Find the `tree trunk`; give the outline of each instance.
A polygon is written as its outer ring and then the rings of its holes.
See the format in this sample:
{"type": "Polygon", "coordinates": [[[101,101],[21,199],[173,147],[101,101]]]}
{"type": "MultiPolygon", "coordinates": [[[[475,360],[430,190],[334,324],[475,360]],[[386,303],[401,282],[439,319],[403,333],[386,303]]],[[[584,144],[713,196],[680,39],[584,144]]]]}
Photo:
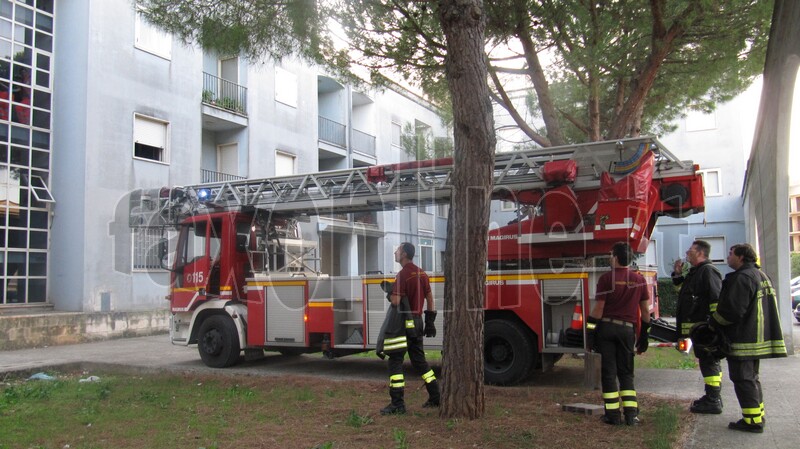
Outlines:
{"type": "Polygon", "coordinates": [[[446,74],[453,105],[455,150],[454,155],[453,192],[448,228],[444,308],[445,318],[442,370],[442,397],[440,417],[478,419],[484,412],[483,341],[483,313],[490,196],[492,188],[495,140],[492,110],[487,80],[487,61],[484,50],[485,15],[482,0],[439,0],[439,18],[447,41],[446,74]]]}

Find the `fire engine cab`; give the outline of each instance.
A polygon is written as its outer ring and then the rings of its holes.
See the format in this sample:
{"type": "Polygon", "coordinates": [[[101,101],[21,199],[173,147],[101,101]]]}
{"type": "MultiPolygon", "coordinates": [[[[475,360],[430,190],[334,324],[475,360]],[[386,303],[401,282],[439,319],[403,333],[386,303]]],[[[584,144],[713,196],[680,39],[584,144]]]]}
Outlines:
{"type": "MultiPolygon", "coordinates": [[[[383,211],[434,203],[450,203],[453,159],[436,159],[290,176],[136,191],[131,194],[131,227],[177,227],[176,249],[165,256],[164,265],[171,273],[169,299],[171,312],[170,336],[173,344],[196,345],[205,365],[223,368],[237,363],[242,353],[263,355],[264,350],[289,355],[320,352],[331,358],[375,349],[388,303],[379,284],[394,277],[381,274],[337,277],[318,272],[315,255],[317,242],[303,239],[298,223],[313,215],[383,211]]],[[[563,354],[583,352],[583,321],[591,306],[597,277],[608,270],[608,254],[613,243],[626,240],[640,254],[646,250],[658,216],[682,217],[704,210],[703,183],[693,162],[678,160],[653,137],[637,138],[501,153],[495,158],[493,198],[516,203],[517,217],[504,226],[490,231],[486,280],[484,353],[486,382],[509,385],[525,379],[534,368],[550,368],[563,354]]],[[[440,316],[437,326],[447,326],[447,311],[443,309],[444,276],[433,272],[430,277],[440,316]]],[[[639,266],[651,289],[654,315],[658,314],[654,267],[639,266]]],[[[428,349],[441,349],[443,331],[425,343],[428,349]]]]}

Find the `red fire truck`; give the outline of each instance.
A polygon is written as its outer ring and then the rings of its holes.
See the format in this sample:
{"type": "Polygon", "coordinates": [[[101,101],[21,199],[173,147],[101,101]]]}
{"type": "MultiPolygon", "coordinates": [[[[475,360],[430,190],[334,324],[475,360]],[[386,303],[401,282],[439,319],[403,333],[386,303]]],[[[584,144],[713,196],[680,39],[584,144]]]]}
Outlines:
{"type": "MultiPolygon", "coordinates": [[[[216,368],[236,364],[242,353],[263,355],[263,350],[291,354],[321,352],[332,358],[374,349],[388,304],[379,284],[394,277],[379,274],[344,277],[329,276],[316,270],[313,254],[317,242],[303,240],[298,223],[314,215],[383,211],[434,203],[450,203],[452,159],[437,159],[290,176],[136,191],[131,196],[131,226],[177,226],[177,243],[163,263],[170,271],[171,340],[174,344],[197,345],[202,362],[216,368]]],[[[523,380],[534,368],[550,368],[563,354],[584,352],[582,341],[566,338],[569,329],[582,324],[591,304],[597,277],[608,270],[608,252],[615,241],[628,241],[637,253],[644,253],[658,216],[681,217],[704,210],[703,186],[697,167],[690,161],[680,161],[652,137],[626,139],[496,154],[493,198],[516,203],[517,216],[507,225],[490,231],[485,296],[485,380],[493,384],[512,384],[523,380]]],[[[438,310],[443,310],[444,276],[434,273],[430,276],[438,310]]],[[[658,314],[654,267],[640,266],[652,290],[653,313],[658,314]]],[[[428,349],[441,348],[443,331],[425,343],[428,349]]],[[[439,318],[438,326],[446,326],[446,318],[439,318]]]]}

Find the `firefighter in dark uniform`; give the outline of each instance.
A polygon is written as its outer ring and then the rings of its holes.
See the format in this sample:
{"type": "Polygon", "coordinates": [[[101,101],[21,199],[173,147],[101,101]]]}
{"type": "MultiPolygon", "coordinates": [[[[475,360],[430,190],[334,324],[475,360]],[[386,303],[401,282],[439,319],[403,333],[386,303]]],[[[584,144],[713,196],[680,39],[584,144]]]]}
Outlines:
{"type": "Polygon", "coordinates": [[[587,320],[587,338],[590,349],[596,349],[601,355],[601,379],[605,413],[601,418],[604,423],[614,425],[622,424],[622,417],[620,413],[620,399],[622,403],[625,425],[635,425],[639,423],[637,398],[634,383],[634,351],[641,354],[646,351],[650,317],[648,289],[644,277],[628,268],[633,258],[633,253],[628,243],[620,242],[611,247],[611,272],[602,275],[598,281],[596,291],[595,304],[587,320]],[[637,323],[639,328],[637,342],[637,323]]]}
{"type": "Polygon", "coordinates": [[[712,315],[709,324],[712,328],[720,329],[730,346],[726,353],[729,370],[729,376],[734,385],[735,392],[743,415],[742,419],[730,423],[727,428],[754,433],[764,433],[764,407],[762,390],[759,378],[759,359],[787,357],[775,292],[768,277],[761,271],[756,263],[756,253],[750,244],[739,244],[731,247],[727,260],[728,265],[735,271],[727,275],[723,282],[716,311],[712,315]]]}
{"type": "MultiPolygon", "coordinates": [[[[686,252],[686,260],[691,266],[686,276],[682,276],[683,264],[680,260],[676,261],[672,275],[673,284],[681,286],[679,291],[676,312],[677,326],[680,338],[689,338],[690,329],[696,324],[707,321],[711,314],[715,312],[723,278],[720,273],[711,263],[708,259],[712,247],[706,241],[696,240],[686,252]]],[[[722,374],[719,359],[705,352],[694,349],[705,385],[705,395],[691,403],[690,409],[691,413],[708,414],[722,414],[721,386],[722,374]]]]}
{"type": "MultiPolygon", "coordinates": [[[[440,403],[440,394],[437,380],[425,357],[423,342],[423,336],[431,338],[436,336],[435,320],[436,314],[434,300],[427,274],[412,262],[416,249],[411,243],[405,242],[400,244],[394,254],[395,260],[403,267],[396,277],[393,291],[390,296],[392,305],[399,306],[402,297],[408,298],[412,319],[406,321],[407,350],[413,367],[419,372],[426,386],[429,397],[422,407],[438,407],[440,403]],[[423,328],[423,302],[427,305],[423,328]]],[[[389,380],[391,403],[381,410],[381,414],[405,414],[403,362],[405,351],[388,353],[389,380]]]]}

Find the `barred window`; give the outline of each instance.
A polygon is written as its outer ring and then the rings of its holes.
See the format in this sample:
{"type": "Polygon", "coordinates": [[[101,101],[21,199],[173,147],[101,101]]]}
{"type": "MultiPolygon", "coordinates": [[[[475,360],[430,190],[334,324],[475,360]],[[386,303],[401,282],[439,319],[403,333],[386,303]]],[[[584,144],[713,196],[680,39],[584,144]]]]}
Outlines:
{"type": "Polygon", "coordinates": [[[133,229],[133,270],[158,270],[162,269],[161,260],[166,251],[165,233],[163,229],[143,228],[133,229]]]}

